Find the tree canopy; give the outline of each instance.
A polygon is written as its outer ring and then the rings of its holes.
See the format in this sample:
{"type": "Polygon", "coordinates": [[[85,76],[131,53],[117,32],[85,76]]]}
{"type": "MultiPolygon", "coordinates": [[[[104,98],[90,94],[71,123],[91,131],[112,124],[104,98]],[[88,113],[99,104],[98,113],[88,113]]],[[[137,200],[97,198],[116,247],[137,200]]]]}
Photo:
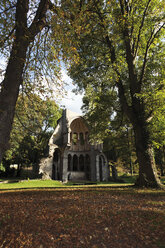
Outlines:
{"type": "Polygon", "coordinates": [[[7,151],[3,161],[8,170],[8,165],[13,164],[17,164],[21,167],[25,166],[30,166],[37,167],[40,159],[45,154],[49,139],[53,131],[57,124],[57,120],[61,117],[61,111],[58,105],[54,101],[50,100],[42,100],[38,95],[34,94],[27,95],[29,96],[21,95],[19,96],[16,107],[16,111],[10,140],[10,149],[7,151]]]}
{"type": "MultiPolygon", "coordinates": [[[[59,30],[58,26],[60,26],[61,18],[64,12],[62,9],[62,4],[58,4],[58,1],[44,0],[29,0],[8,0],[6,1],[1,1],[0,12],[0,56],[6,60],[7,66],[3,74],[3,78],[0,89],[0,162],[9,145],[9,141],[14,115],[16,103],[19,93],[20,87],[24,90],[38,86],[39,91],[42,92],[43,88],[42,82],[46,81],[49,85],[54,84],[59,92],[61,83],[60,78],[60,59],[62,56],[62,51],[61,47],[62,41],[61,36],[59,39],[59,30]]],[[[71,47],[69,43],[67,47],[71,47]]]]}
{"type": "Polygon", "coordinates": [[[155,186],[161,183],[156,176],[155,166],[152,149],[152,138],[150,126],[151,120],[153,124],[160,114],[161,122],[163,122],[163,114],[164,109],[162,105],[164,98],[164,88],[165,84],[164,77],[164,64],[165,48],[164,44],[165,26],[165,7],[163,1],[158,0],[126,1],[101,1],[91,0],[84,3],[80,14],[77,12],[80,30],[77,29],[76,36],[79,41],[77,48],[79,59],[78,63],[72,63],[70,69],[70,74],[73,79],[80,89],[84,88],[86,93],[85,100],[86,109],[89,117],[95,113],[100,113],[93,121],[99,126],[99,115],[101,121],[108,125],[108,109],[109,111],[109,117],[117,109],[121,111],[127,116],[133,127],[135,139],[136,152],[139,164],[139,179],[138,184],[142,186],[155,186]],[[109,97],[109,109],[107,102],[109,97]],[[156,117],[156,111],[160,112],[156,117]]]}

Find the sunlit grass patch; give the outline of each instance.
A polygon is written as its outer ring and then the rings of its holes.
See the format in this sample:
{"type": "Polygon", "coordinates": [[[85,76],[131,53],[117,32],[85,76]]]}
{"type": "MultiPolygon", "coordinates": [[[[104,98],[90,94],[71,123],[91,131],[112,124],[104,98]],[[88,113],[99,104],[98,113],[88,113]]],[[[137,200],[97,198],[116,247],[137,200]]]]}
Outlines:
{"type": "Polygon", "coordinates": [[[36,188],[53,187],[63,187],[63,186],[62,182],[58,181],[50,180],[25,180],[17,181],[13,182],[12,180],[6,183],[1,183],[0,185],[0,189],[11,189],[32,188],[36,188]]]}

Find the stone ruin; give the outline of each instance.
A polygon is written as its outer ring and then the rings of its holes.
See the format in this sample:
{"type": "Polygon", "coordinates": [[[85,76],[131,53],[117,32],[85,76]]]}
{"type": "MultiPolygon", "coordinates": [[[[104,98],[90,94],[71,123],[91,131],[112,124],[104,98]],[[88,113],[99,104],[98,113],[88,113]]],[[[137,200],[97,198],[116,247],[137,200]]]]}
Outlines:
{"type": "Polygon", "coordinates": [[[106,155],[102,152],[103,144],[95,143],[94,145],[90,144],[89,139],[89,130],[85,122],[84,118],[73,112],[67,109],[66,108],[63,112],[62,116],[59,120],[56,128],[49,141],[49,155],[41,160],[40,165],[39,173],[42,173],[42,177],[45,179],[49,179],[60,180],[64,182],[70,181],[108,181],[109,177],[109,170],[106,155]]]}

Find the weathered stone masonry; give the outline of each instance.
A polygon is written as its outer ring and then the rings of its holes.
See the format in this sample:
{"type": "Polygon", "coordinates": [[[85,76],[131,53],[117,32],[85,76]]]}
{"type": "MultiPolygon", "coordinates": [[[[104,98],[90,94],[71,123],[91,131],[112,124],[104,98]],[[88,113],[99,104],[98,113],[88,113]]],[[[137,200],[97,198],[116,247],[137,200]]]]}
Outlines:
{"type": "Polygon", "coordinates": [[[103,181],[108,181],[109,176],[109,172],[108,165],[106,157],[102,151],[103,145],[96,143],[95,145],[91,145],[88,138],[89,136],[89,130],[83,118],[70,110],[66,109],[63,113],[62,117],[59,119],[58,124],[54,132],[49,141],[49,157],[41,159],[40,167],[40,171],[44,178],[50,178],[56,180],[61,180],[65,182],[69,180],[80,180],[103,181]]]}

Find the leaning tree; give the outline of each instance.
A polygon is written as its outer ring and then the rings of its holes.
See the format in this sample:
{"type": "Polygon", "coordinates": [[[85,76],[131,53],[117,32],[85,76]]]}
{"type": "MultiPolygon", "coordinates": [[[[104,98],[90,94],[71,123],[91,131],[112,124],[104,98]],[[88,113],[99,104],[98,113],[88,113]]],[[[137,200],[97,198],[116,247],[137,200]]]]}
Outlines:
{"type": "MultiPolygon", "coordinates": [[[[0,8],[0,51],[1,59],[5,60],[7,66],[4,72],[3,79],[0,85],[0,162],[5,152],[9,147],[9,141],[14,115],[16,103],[20,89],[26,91],[27,88],[33,88],[34,85],[38,84],[37,88],[38,88],[42,94],[43,86],[42,81],[46,81],[50,84],[52,82],[56,84],[57,89],[61,81],[59,80],[60,74],[60,60],[62,52],[61,47],[62,39],[58,37],[59,32],[60,18],[64,13],[60,1],[42,0],[2,0],[0,8]]],[[[68,42],[68,47],[71,45],[68,42]]]]}

